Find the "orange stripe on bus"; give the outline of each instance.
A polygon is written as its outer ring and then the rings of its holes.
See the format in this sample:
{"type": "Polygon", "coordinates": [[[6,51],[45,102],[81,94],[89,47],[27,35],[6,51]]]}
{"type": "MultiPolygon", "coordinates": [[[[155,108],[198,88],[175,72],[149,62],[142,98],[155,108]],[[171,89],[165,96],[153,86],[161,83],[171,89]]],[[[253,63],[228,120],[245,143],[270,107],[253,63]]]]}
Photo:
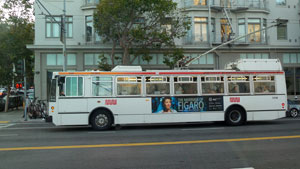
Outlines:
{"type": "Polygon", "coordinates": [[[284,74],[284,72],[59,72],[59,75],[192,75],[215,74],[284,74]]]}
{"type": "Polygon", "coordinates": [[[154,75],[157,73],[153,72],[138,72],[140,73],[132,72],[59,72],[59,75],[154,75]]]}

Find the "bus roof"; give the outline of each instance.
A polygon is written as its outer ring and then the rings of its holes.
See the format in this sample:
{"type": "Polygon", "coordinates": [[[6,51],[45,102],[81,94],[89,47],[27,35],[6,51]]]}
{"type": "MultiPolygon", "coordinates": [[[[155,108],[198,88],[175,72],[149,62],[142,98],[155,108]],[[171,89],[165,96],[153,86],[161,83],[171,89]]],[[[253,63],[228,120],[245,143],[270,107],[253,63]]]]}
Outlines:
{"type": "Polygon", "coordinates": [[[129,75],[173,75],[183,76],[190,75],[209,75],[232,74],[241,74],[239,75],[246,74],[282,74],[284,73],[282,69],[280,61],[277,59],[241,59],[236,62],[231,63],[225,66],[227,70],[150,70],[142,71],[142,68],[139,66],[117,66],[111,71],[90,71],[68,72],[54,72],[52,77],[59,76],[63,76],[82,75],[80,76],[89,75],[118,75],[122,76],[129,75]]]}

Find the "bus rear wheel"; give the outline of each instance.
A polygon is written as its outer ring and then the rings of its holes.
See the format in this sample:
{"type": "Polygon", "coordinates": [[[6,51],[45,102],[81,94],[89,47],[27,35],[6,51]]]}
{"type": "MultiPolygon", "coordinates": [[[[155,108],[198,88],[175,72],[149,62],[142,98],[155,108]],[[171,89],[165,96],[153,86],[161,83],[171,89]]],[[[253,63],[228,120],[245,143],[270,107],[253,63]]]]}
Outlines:
{"type": "Polygon", "coordinates": [[[107,130],[111,128],[112,124],[112,116],[109,112],[101,110],[102,111],[98,111],[92,114],[91,119],[91,124],[93,129],[96,130],[100,131],[105,130],[107,130]]]}
{"type": "Polygon", "coordinates": [[[238,107],[233,107],[231,108],[226,112],[225,119],[226,124],[232,126],[238,126],[244,124],[246,121],[246,114],[244,110],[242,108],[238,107]]]}

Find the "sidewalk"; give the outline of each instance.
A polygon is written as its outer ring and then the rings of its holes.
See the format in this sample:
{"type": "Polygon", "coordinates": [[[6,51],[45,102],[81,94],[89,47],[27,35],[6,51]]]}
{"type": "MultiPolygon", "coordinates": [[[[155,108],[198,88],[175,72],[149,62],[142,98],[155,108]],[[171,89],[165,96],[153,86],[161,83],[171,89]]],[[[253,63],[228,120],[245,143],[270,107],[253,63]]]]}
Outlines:
{"type": "MultiPolygon", "coordinates": [[[[21,122],[25,122],[25,118],[23,116],[24,112],[23,108],[19,108],[18,110],[10,110],[7,112],[1,111],[0,114],[0,123],[4,123],[21,122]]],[[[43,119],[30,119],[28,116],[27,120],[30,121],[34,121],[41,120],[43,119]]]]}

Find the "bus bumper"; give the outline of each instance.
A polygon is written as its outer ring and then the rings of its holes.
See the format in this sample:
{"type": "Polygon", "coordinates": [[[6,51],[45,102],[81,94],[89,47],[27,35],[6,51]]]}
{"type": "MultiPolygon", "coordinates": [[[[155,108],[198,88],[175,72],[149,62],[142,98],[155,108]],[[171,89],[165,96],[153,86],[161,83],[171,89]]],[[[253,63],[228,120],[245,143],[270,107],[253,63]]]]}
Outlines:
{"type": "Polygon", "coordinates": [[[47,118],[46,116],[45,122],[52,123],[52,116],[48,116],[47,118]]]}

